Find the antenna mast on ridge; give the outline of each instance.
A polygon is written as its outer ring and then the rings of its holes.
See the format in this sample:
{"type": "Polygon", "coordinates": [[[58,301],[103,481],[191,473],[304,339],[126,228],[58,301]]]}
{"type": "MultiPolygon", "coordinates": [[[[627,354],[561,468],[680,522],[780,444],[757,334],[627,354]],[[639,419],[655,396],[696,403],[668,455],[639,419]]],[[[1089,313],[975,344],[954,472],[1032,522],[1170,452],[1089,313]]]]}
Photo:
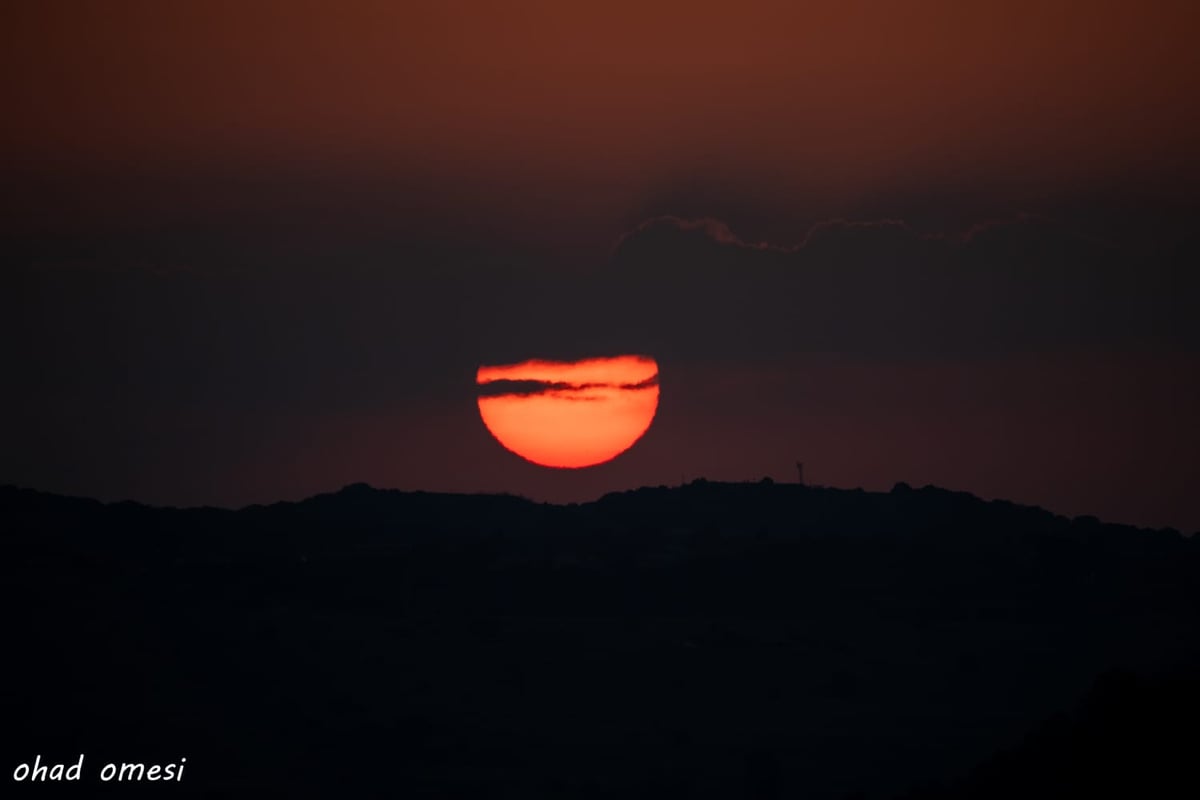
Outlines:
{"type": "Polygon", "coordinates": [[[800,485],[804,485],[803,462],[797,460],[796,465],[798,476],[798,482],[800,485]]]}

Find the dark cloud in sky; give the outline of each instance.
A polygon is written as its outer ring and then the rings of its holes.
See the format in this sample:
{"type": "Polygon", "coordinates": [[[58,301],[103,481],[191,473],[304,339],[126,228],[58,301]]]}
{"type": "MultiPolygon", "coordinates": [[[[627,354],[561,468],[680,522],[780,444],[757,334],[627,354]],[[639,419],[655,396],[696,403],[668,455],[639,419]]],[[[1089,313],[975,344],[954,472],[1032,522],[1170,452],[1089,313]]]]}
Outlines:
{"type": "Polygon", "coordinates": [[[1119,247],[1076,234],[1049,220],[1027,217],[983,223],[959,234],[920,235],[900,221],[855,222],[831,221],[814,226],[797,246],[745,241],[720,221],[667,218],[649,220],[621,240],[603,278],[613,303],[637,334],[680,356],[775,357],[806,352],[846,353],[872,357],[974,357],[1078,350],[1149,349],[1194,353],[1200,343],[1190,309],[1199,297],[1196,275],[1183,254],[1152,240],[1136,248],[1119,247]]]}

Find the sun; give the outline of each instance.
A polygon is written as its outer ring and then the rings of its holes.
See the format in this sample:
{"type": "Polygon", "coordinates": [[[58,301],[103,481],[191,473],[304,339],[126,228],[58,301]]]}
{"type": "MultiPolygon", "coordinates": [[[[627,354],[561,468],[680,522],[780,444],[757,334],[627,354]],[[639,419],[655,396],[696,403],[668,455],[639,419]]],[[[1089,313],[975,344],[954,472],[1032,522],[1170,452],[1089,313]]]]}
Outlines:
{"type": "Polygon", "coordinates": [[[500,366],[481,366],[476,374],[480,393],[478,406],[484,424],[502,446],[536,465],[560,468],[582,468],[608,462],[634,445],[650,427],[657,409],[659,395],[658,366],[652,358],[635,354],[567,362],[538,360],[500,366]]]}

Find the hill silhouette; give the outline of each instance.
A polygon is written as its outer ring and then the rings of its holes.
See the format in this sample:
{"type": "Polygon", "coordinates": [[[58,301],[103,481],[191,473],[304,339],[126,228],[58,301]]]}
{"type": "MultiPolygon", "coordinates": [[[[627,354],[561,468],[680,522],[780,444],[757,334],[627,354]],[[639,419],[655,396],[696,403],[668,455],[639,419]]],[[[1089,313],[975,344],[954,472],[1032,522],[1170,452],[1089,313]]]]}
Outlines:
{"type": "Polygon", "coordinates": [[[239,509],[172,509],[62,497],[14,487],[0,487],[0,564],[5,594],[4,779],[17,794],[78,796],[139,789],[100,785],[93,773],[107,761],[188,762],[188,777],[169,788],[177,796],[580,798],[617,797],[1081,797],[1098,786],[1155,787],[1154,796],[1195,796],[1198,780],[1179,764],[1196,746],[1177,726],[1197,709],[1200,537],[1107,524],[931,487],[868,492],[771,483],[699,482],[677,487],[645,488],[560,507],[506,495],[456,495],[378,490],[361,483],[302,501],[239,509]],[[86,753],[85,787],[13,783],[13,768],[31,760],[72,761],[86,753]]]}

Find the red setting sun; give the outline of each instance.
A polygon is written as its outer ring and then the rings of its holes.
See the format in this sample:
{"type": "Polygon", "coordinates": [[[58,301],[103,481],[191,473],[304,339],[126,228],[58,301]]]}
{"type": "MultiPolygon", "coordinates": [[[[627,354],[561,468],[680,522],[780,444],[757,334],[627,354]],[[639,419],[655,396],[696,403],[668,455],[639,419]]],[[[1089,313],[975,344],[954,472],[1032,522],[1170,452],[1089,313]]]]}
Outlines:
{"type": "Polygon", "coordinates": [[[546,467],[581,468],[609,461],[631,447],[647,431],[655,415],[659,398],[658,367],[653,359],[642,356],[627,355],[566,362],[532,360],[512,365],[479,367],[476,383],[480,386],[479,408],[484,424],[502,446],[531,462],[546,467]]]}

